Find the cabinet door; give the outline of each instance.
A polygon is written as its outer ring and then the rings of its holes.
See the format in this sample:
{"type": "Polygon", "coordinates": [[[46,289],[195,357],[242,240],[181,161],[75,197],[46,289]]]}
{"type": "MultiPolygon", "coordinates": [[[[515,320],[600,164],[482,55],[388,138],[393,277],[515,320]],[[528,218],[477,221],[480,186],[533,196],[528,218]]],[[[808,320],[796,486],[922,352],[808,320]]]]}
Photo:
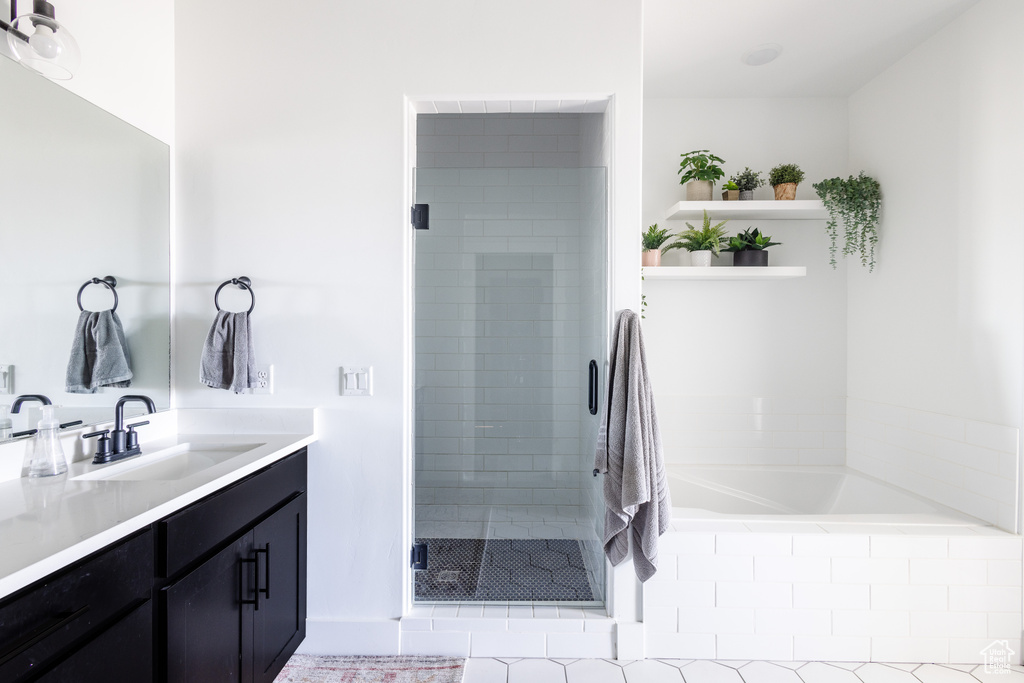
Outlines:
{"type": "Polygon", "coordinates": [[[153,629],[152,602],[148,600],[92,640],[41,678],[41,683],[100,683],[121,682],[142,683],[153,680],[153,629]]]}
{"type": "Polygon", "coordinates": [[[305,636],[306,602],[306,494],[302,493],[254,528],[254,546],[257,560],[260,564],[261,598],[259,607],[254,613],[254,680],[258,683],[271,683],[305,636]]]}
{"type": "Polygon", "coordinates": [[[171,683],[195,683],[199,681],[247,682],[252,680],[251,658],[252,608],[241,601],[253,599],[255,587],[255,570],[252,563],[242,561],[252,558],[252,532],[243,536],[188,574],[162,591],[163,611],[166,621],[166,682],[171,683]]]}

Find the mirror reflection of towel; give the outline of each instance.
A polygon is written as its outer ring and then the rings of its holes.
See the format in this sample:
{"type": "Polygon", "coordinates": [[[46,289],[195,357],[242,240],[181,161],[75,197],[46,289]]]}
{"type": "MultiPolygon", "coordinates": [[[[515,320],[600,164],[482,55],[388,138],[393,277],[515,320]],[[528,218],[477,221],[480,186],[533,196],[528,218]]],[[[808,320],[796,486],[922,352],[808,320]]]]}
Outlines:
{"type": "Polygon", "coordinates": [[[133,376],[130,356],[121,321],[114,310],[96,311],[83,311],[79,317],[66,374],[66,393],[96,393],[100,387],[129,387],[133,376]]]}
{"type": "Polygon", "coordinates": [[[257,387],[257,372],[249,317],[247,312],[231,312],[220,310],[217,315],[209,332],[202,351],[200,373],[200,382],[214,388],[227,389],[241,394],[245,389],[257,387]]]}

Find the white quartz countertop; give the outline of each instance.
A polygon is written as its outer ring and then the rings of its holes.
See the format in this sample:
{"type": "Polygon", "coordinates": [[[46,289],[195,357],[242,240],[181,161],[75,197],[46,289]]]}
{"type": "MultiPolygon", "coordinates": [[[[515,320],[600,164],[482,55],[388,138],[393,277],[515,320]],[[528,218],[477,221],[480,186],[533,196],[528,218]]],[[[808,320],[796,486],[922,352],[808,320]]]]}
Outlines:
{"type": "Polygon", "coordinates": [[[316,440],[314,430],[298,433],[178,433],[142,442],[143,454],[135,458],[105,465],[92,465],[88,459],[70,463],[69,473],[55,477],[33,479],[22,477],[0,482],[0,599],[164,517],[277,461],[316,440]],[[126,469],[133,459],[142,464],[146,454],[181,444],[256,445],[229,459],[178,480],[118,480],[77,478],[104,468],[126,469]]]}

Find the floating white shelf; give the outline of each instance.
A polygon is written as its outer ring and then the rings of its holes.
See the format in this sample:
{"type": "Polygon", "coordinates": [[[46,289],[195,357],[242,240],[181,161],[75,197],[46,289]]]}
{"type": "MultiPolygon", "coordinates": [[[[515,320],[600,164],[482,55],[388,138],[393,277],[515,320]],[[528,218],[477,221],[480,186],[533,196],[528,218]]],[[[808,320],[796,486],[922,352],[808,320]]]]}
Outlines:
{"type": "Polygon", "coordinates": [[[703,210],[707,210],[709,215],[714,222],[726,219],[735,220],[821,220],[829,218],[821,200],[756,200],[754,201],[682,201],[672,205],[666,214],[665,220],[703,220],[703,210]]]}
{"type": "Polygon", "coordinates": [[[806,277],[806,267],[799,266],[765,267],[735,267],[731,266],[713,267],[694,267],[661,266],[644,268],[643,273],[645,280],[769,280],[806,277]]]}

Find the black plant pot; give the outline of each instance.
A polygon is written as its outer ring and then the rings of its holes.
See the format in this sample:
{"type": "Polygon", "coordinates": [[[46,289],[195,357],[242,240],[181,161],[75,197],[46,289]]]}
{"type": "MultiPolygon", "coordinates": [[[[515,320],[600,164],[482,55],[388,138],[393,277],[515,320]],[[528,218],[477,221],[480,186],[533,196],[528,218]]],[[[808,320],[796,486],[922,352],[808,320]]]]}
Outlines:
{"type": "Polygon", "coordinates": [[[750,249],[741,251],[733,252],[733,266],[757,266],[764,267],[768,265],[768,254],[767,250],[750,249]]]}

